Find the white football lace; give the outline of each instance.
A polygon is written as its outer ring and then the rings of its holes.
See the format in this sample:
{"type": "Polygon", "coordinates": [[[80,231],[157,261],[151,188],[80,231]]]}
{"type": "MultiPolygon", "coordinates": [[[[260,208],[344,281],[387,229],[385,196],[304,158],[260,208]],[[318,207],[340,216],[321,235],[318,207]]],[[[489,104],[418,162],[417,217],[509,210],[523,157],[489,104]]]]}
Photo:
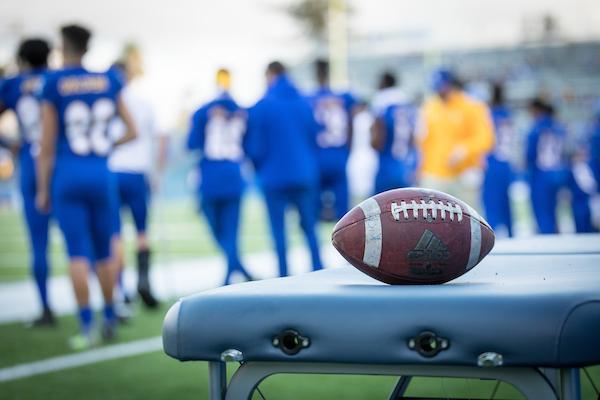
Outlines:
{"type": "Polygon", "coordinates": [[[422,217],[426,220],[430,218],[436,221],[438,212],[439,210],[442,221],[446,219],[446,214],[448,214],[449,220],[454,221],[456,217],[457,222],[461,222],[463,218],[463,211],[459,204],[452,204],[447,201],[445,205],[442,201],[435,202],[433,199],[426,203],[423,199],[418,203],[413,199],[409,204],[404,201],[401,201],[399,206],[396,202],[391,202],[391,211],[393,218],[398,222],[402,216],[406,220],[412,217],[415,220],[419,218],[419,210],[422,210],[422,217]]]}

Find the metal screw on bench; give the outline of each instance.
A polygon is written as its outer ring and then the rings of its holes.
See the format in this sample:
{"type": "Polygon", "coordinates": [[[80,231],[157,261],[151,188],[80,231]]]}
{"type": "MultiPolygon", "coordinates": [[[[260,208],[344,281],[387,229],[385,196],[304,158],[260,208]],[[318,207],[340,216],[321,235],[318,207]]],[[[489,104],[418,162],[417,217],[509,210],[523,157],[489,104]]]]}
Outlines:
{"type": "Polygon", "coordinates": [[[477,364],[481,367],[497,367],[503,365],[503,357],[501,354],[493,352],[486,352],[479,355],[477,364]]]}
{"type": "Polygon", "coordinates": [[[242,352],[236,349],[227,349],[221,353],[221,357],[220,357],[223,362],[240,362],[244,360],[244,357],[242,352]]]}

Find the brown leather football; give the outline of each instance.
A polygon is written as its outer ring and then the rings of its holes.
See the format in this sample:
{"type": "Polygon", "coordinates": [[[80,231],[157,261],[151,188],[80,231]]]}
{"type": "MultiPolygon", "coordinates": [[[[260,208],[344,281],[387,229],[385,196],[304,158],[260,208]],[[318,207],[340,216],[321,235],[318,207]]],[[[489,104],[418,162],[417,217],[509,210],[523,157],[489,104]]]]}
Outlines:
{"type": "Polygon", "coordinates": [[[481,261],[493,248],[495,240],[494,232],[486,221],[471,207],[462,201],[448,194],[434,190],[418,188],[406,188],[387,191],[367,199],[352,209],[336,224],[332,236],[333,245],[350,264],[373,278],[391,284],[437,284],[449,281],[467,272],[481,261]]]}

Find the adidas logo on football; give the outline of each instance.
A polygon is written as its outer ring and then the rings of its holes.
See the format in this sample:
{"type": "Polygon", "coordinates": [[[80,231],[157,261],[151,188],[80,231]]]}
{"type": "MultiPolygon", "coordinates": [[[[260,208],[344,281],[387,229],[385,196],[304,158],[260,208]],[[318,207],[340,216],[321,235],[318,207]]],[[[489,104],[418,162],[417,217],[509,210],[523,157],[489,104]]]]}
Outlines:
{"type": "Polygon", "coordinates": [[[448,248],[434,233],[429,230],[425,230],[414,249],[408,252],[408,260],[415,262],[429,262],[442,261],[448,259],[450,255],[448,248]]]}

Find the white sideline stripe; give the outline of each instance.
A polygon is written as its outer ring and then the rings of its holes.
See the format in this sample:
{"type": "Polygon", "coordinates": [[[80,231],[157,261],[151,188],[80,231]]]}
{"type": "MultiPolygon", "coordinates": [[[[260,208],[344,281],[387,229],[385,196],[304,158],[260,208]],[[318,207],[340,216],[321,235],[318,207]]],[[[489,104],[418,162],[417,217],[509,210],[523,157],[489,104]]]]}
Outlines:
{"type": "MultiPolygon", "coordinates": [[[[220,286],[225,274],[225,260],[220,256],[212,256],[179,260],[164,260],[153,265],[151,276],[156,296],[162,300],[168,300],[192,294],[204,290],[220,286]]],[[[12,322],[26,321],[39,315],[39,302],[34,283],[31,279],[21,281],[0,283],[0,324],[12,322]]],[[[53,276],[48,283],[50,303],[56,315],[72,315],[77,309],[69,276],[53,276]]],[[[261,279],[273,277],[278,274],[276,257],[270,250],[243,255],[243,261],[250,274],[261,279]]],[[[289,272],[293,275],[311,271],[310,253],[300,245],[290,249],[289,256],[289,272]]],[[[324,265],[329,266],[343,265],[345,261],[329,243],[321,247],[324,265]]],[[[95,276],[91,276],[90,289],[90,300],[93,309],[100,309],[102,305],[102,295],[95,276]]],[[[135,293],[137,281],[135,268],[126,268],[123,278],[125,286],[131,293],[135,293]]]]}
{"type": "Polygon", "coordinates": [[[112,345],[79,353],[50,358],[43,360],[0,369],[0,382],[5,382],[58,371],[74,368],[105,361],[133,356],[153,352],[162,349],[162,337],[156,337],[119,344],[112,345]]]}

